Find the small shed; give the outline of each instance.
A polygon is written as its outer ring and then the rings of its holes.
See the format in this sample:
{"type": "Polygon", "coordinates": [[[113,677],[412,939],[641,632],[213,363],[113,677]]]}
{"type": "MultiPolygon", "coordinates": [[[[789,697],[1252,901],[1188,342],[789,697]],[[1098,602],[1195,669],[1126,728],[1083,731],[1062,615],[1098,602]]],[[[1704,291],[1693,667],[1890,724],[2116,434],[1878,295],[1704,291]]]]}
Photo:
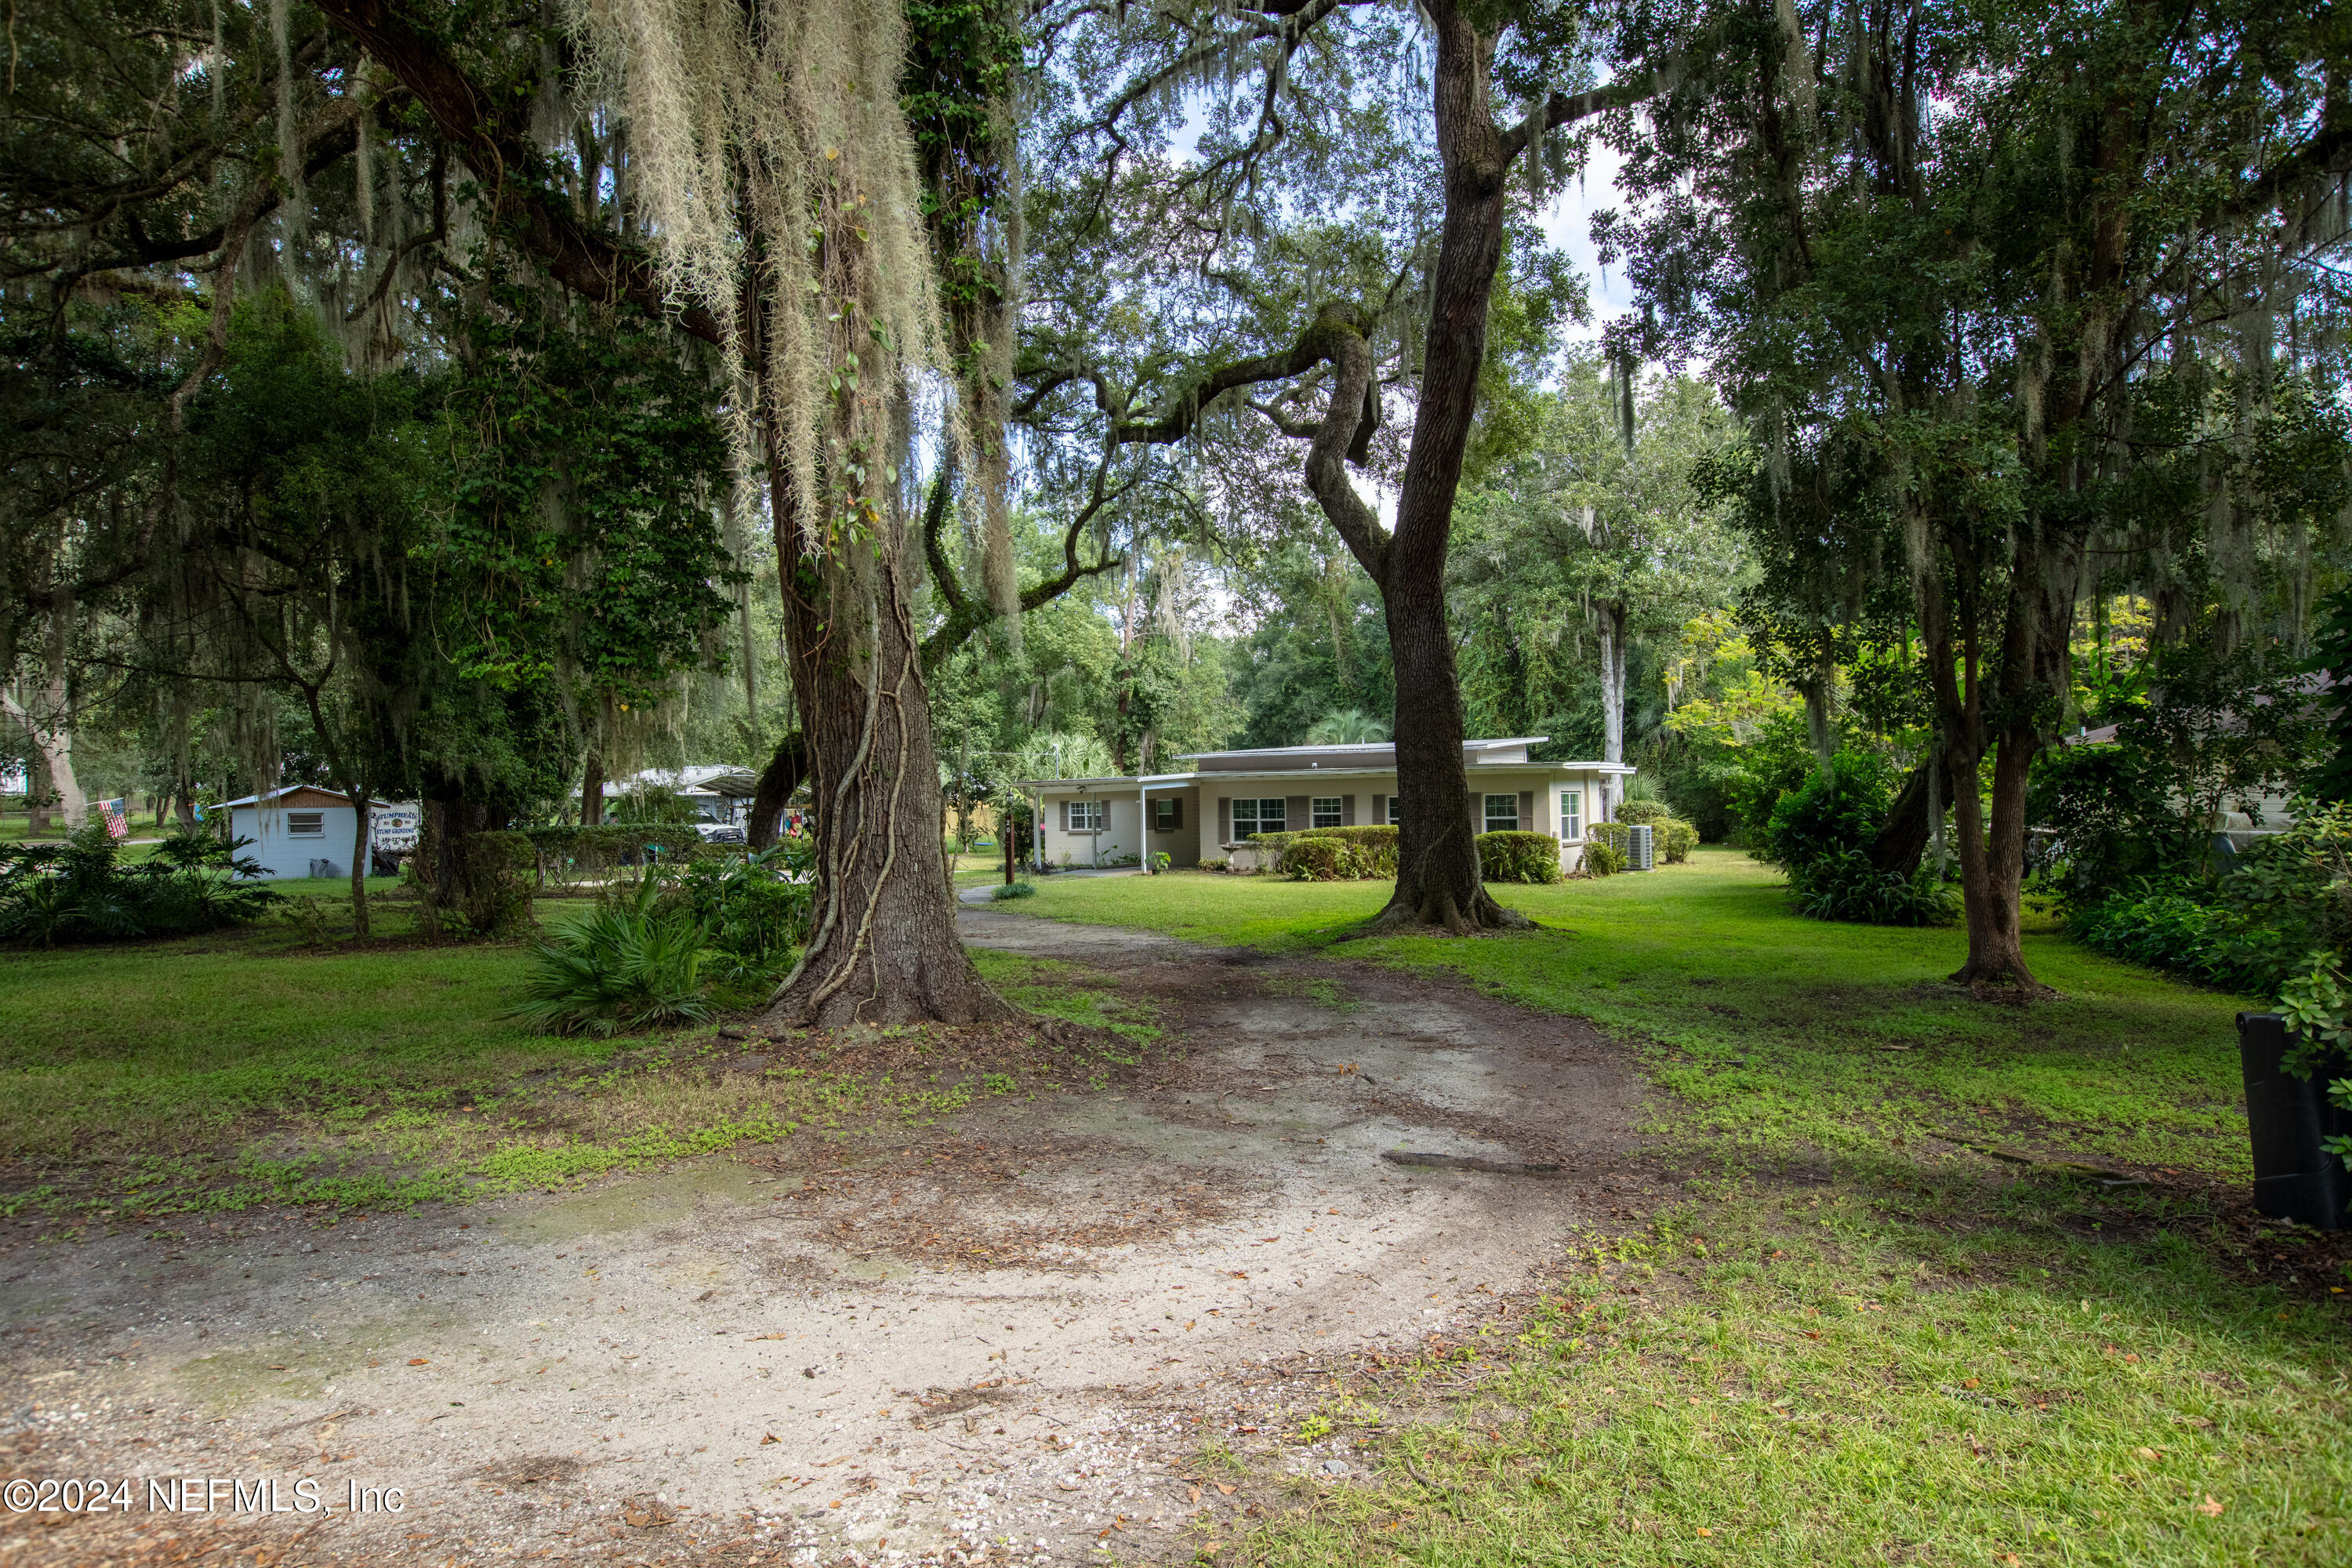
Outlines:
{"type": "MultiPolygon", "coordinates": [[[[356,827],[354,805],[347,795],[303,784],[228,802],[232,837],[254,841],[242,854],[260,863],[268,878],[346,878],[350,875],[356,827]]],[[[372,810],[382,803],[369,802],[372,810]]]]}

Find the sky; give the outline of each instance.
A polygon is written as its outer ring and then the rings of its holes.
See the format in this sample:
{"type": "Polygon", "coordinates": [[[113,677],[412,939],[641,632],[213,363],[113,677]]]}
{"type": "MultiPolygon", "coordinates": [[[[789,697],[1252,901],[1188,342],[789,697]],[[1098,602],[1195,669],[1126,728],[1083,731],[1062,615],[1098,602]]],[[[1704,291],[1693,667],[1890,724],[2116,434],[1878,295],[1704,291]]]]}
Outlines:
{"type": "Polygon", "coordinates": [[[1559,195],[1540,225],[1550,243],[1567,252],[1586,279],[1591,311],[1587,324],[1570,327],[1563,335],[1574,342],[1595,341],[1608,322],[1633,308],[1633,291],[1622,273],[1613,271],[1605,278],[1594,256],[1590,229],[1591,213],[1617,205],[1615,177],[1623,162],[1621,153],[1596,140],[1591,147],[1586,174],[1559,195]]]}

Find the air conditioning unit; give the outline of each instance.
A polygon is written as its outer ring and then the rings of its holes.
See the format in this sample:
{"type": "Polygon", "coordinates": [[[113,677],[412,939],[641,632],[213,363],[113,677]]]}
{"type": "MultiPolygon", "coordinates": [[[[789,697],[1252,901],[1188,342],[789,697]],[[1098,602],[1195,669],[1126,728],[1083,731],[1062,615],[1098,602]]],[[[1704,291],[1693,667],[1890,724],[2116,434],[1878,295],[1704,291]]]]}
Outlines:
{"type": "Polygon", "coordinates": [[[1627,829],[1628,870],[1651,871],[1654,868],[1653,827],[1648,825],[1632,825],[1627,829]]]}

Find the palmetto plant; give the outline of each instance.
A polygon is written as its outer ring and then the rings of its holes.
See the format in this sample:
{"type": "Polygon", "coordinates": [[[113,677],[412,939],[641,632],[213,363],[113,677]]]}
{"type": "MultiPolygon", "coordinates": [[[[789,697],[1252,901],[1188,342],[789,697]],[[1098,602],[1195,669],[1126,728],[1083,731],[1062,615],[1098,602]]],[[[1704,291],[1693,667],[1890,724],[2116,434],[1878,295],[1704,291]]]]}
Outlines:
{"type": "Polygon", "coordinates": [[[534,948],[523,998],[508,1015],[558,1034],[610,1035],[621,1029],[698,1023],[711,1017],[714,1009],[705,994],[700,973],[709,952],[706,929],[692,920],[658,911],[662,884],[649,872],[624,900],[602,905],[568,931],[534,948]]]}

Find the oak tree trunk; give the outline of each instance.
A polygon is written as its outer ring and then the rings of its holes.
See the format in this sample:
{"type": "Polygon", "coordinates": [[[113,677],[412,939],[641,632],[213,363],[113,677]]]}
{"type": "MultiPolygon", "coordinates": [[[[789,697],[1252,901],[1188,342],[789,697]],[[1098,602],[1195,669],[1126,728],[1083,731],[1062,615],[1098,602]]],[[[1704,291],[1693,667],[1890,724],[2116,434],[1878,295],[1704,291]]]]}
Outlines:
{"type": "Polygon", "coordinates": [[[1379,922],[1438,925],[1454,933],[1528,922],[1492,900],[1481,879],[1464,764],[1465,724],[1444,585],[1452,514],[1475,407],[1490,299],[1500,259],[1511,152],[1496,131],[1488,100],[1489,41],[1451,4],[1428,9],[1438,44],[1433,90],[1434,123],[1444,172],[1444,212],[1432,290],[1421,391],[1395,524],[1380,576],[1397,685],[1393,720],[1400,832],[1397,887],[1379,922]]]}
{"type": "Polygon", "coordinates": [[[782,814],[808,772],[806,752],[801,733],[796,731],[782,739],[757,780],[746,830],[749,847],[754,851],[772,847],[780,837],[782,814]]]}
{"type": "Polygon", "coordinates": [[[581,823],[583,826],[591,827],[600,826],[604,821],[604,760],[600,750],[591,748],[585,754],[581,801],[581,823]]]}
{"type": "Polygon", "coordinates": [[[1932,836],[1931,796],[1937,795],[1932,782],[1936,763],[1931,750],[1931,756],[1910,772],[1871,847],[1870,855],[1874,868],[1884,873],[1908,877],[1919,868],[1932,836]]]}
{"type": "Polygon", "coordinates": [[[420,923],[428,940],[439,940],[451,920],[471,924],[482,900],[475,883],[476,858],[467,840],[496,826],[490,805],[451,792],[424,798],[418,854],[420,864],[420,923]]]}
{"type": "Polygon", "coordinates": [[[1021,1016],[980,977],[958,937],[941,842],[942,798],[917,635],[907,606],[902,523],[883,518],[866,537],[820,555],[807,550],[798,533],[785,465],[771,460],[788,659],[800,711],[815,817],[816,865],[812,933],[799,966],[778,990],[768,1014],[775,1021],[828,1028],[852,1023],[981,1022],[1021,1016]]]}

